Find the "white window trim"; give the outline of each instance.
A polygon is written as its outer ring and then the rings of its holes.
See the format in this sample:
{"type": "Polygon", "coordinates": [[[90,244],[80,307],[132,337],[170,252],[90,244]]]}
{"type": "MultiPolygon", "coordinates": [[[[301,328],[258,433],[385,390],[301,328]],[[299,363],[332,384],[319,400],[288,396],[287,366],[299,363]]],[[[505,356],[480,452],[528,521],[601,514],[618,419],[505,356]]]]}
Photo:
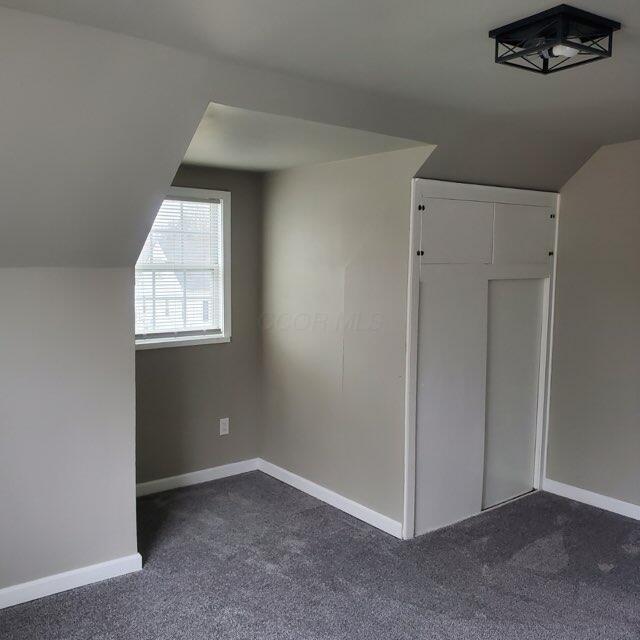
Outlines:
{"type": "Polygon", "coordinates": [[[177,335],[173,337],[135,337],[135,350],[143,350],[170,347],[193,346],[197,345],[226,343],[231,342],[231,193],[226,191],[178,187],[171,187],[165,197],[190,198],[203,200],[214,199],[222,201],[222,214],[221,218],[222,234],[222,248],[223,282],[224,289],[222,333],[204,333],[200,335],[177,335]]]}

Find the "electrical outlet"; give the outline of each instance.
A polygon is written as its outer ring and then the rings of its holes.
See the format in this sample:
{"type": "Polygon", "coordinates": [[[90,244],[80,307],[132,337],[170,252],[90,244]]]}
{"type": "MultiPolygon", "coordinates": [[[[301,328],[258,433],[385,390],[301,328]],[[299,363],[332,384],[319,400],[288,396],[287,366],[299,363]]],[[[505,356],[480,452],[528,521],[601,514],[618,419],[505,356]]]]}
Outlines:
{"type": "Polygon", "coordinates": [[[219,422],[219,432],[221,436],[224,435],[228,435],[229,433],[229,426],[230,420],[227,416],[226,418],[221,418],[219,422]]]}

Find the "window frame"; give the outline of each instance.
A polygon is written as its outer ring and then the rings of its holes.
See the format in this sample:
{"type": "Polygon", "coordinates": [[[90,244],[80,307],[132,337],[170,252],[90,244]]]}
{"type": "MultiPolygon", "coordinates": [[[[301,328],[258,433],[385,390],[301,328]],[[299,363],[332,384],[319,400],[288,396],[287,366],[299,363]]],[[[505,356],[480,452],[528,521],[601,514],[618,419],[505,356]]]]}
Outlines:
{"type": "Polygon", "coordinates": [[[231,193],[227,191],[182,187],[171,187],[165,195],[164,199],[170,198],[184,200],[217,200],[222,204],[221,222],[221,232],[222,240],[221,244],[223,277],[223,291],[222,302],[223,308],[221,333],[196,335],[190,332],[182,335],[178,332],[172,336],[163,335],[159,337],[135,335],[135,350],[140,350],[209,344],[227,343],[231,342],[231,193]]]}

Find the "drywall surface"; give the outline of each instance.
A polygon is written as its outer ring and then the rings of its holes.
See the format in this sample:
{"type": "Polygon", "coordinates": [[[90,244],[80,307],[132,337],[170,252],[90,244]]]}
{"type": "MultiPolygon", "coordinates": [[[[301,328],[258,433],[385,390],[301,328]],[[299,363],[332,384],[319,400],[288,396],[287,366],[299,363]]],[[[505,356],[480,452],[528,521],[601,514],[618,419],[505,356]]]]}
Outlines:
{"type": "Polygon", "coordinates": [[[261,434],[261,457],[397,520],[402,518],[403,484],[405,347],[410,198],[410,180],[432,148],[417,148],[268,174],[265,185],[262,342],[263,346],[264,411],[261,434]]]}
{"type": "Polygon", "coordinates": [[[552,479],[635,504],[640,504],[640,302],[640,141],[602,147],[562,188],[559,224],[559,241],[547,477],[552,479]]]}
{"type": "Polygon", "coordinates": [[[537,0],[415,1],[351,0],[347,3],[276,0],[256,2],[185,0],[109,0],[0,0],[2,4],[129,34],[207,55],[216,61],[233,60],[239,63],[234,73],[223,72],[211,86],[214,101],[263,110],[273,96],[280,106],[272,112],[367,129],[377,120],[374,131],[436,143],[441,147],[421,176],[437,179],[557,191],[598,146],[640,137],[640,83],[633,81],[640,63],[640,4],[631,0],[580,0],[579,7],[622,22],[622,29],[615,34],[612,58],[547,78],[494,63],[494,43],[488,36],[488,30],[525,17],[550,6],[537,0]],[[417,108],[401,115],[395,106],[412,102],[417,108]],[[278,74],[268,70],[278,70],[284,81],[280,91],[274,91],[278,74]],[[226,101],[231,93],[243,94],[240,102],[226,101]],[[309,78],[305,90],[295,78],[309,78]],[[333,113],[343,122],[324,119],[333,113]]]}
{"type": "Polygon", "coordinates": [[[133,277],[132,269],[22,269],[0,269],[0,290],[2,297],[0,330],[0,588],[136,553],[134,418],[133,277]]]}
{"type": "MultiPolygon", "coordinates": [[[[132,266],[166,187],[178,167],[209,101],[438,144],[439,148],[418,175],[438,179],[552,190],[557,189],[603,141],[613,141],[609,135],[549,127],[543,121],[527,125],[525,116],[485,115],[470,107],[448,107],[294,76],[195,54],[129,36],[0,7],[0,73],[3,83],[3,99],[0,105],[0,184],[5,214],[0,219],[0,266],[132,266]]],[[[614,137],[616,141],[637,133],[637,129],[621,126],[614,137]]],[[[493,66],[492,75],[506,72],[493,66]]]]}
{"type": "Polygon", "coordinates": [[[165,190],[172,179],[209,100],[208,67],[204,59],[159,45],[108,32],[0,8],[0,76],[3,80],[0,107],[0,186],[3,213],[0,217],[0,266],[133,266],[165,190]]]}
{"type": "Polygon", "coordinates": [[[185,155],[184,164],[258,171],[273,171],[364,156],[389,151],[421,146],[425,143],[351,128],[343,127],[223,105],[210,103],[185,155]]]}
{"type": "Polygon", "coordinates": [[[230,343],[144,350],[136,352],[137,475],[139,483],[255,457],[258,449],[257,431],[261,420],[259,408],[259,328],[261,276],[260,272],[263,174],[182,166],[174,180],[174,186],[217,189],[231,192],[232,279],[232,339],[230,343]],[[219,436],[219,419],[223,417],[230,417],[230,435],[219,436]]]}
{"type": "Polygon", "coordinates": [[[556,192],[600,145],[591,138],[572,137],[565,133],[561,143],[550,145],[550,140],[559,140],[553,132],[547,129],[529,130],[523,136],[522,123],[495,122],[490,119],[480,123],[470,118],[460,120],[457,130],[431,139],[439,145],[418,173],[417,177],[455,182],[556,192]]]}

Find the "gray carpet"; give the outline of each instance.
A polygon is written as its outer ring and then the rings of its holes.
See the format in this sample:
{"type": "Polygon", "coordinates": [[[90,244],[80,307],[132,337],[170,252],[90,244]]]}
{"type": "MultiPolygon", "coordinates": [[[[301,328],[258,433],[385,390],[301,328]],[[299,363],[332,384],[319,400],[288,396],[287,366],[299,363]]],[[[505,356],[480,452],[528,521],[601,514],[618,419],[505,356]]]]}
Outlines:
{"type": "Polygon", "coordinates": [[[147,640],[276,639],[281,640],[530,639],[579,640],[640,638],[640,523],[541,492],[431,535],[408,542],[399,541],[258,472],[236,477],[147,497],[139,501],[140,548],[146,561],[144,571],[0,611],[0,637],[4,640],[147,640]]]}

